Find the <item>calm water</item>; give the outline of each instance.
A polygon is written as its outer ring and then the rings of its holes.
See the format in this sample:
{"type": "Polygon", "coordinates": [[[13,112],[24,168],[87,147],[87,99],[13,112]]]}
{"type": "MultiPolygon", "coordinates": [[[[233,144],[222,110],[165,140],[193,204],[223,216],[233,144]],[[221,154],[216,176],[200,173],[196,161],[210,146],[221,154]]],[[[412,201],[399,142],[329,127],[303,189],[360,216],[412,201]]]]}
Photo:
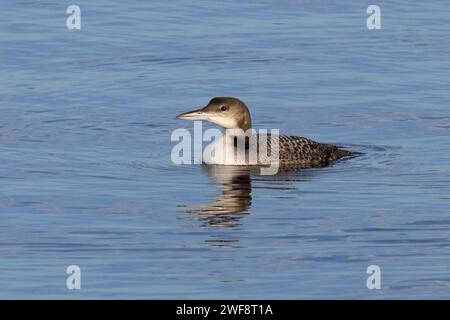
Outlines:
{"type": "Polygon", "coordinates": [[[448,1],[377,1],[382,11],[382,30],[370,31],[366,29],[366,1],[184,1],[121,1],[28,1],[1,2],[3,15],[0,24],[0,298],[418,298],[450,298],[450,42],[448,1]],[[174,119],[176,114],[201,106],[215,95],[238,96],[250,105],[256,128],[280,128],[281,133],[307,136],[319,141],[341,143],[366,155],[325,168],[261,176],[241,169],[195,165],[176,166],[170,161],[171,132],[178,127],[193,129],[193,123],[174,119]],[[67,31],[65,10],[72,3],[82,7],[82,30],[67,31]],[[66,290],[66,266],[78,264],[82,271],[82,291],[66,290]],[[366,268],[373,263],[380,266],[382,273],[382,290],[368,290],[366,268]]]}

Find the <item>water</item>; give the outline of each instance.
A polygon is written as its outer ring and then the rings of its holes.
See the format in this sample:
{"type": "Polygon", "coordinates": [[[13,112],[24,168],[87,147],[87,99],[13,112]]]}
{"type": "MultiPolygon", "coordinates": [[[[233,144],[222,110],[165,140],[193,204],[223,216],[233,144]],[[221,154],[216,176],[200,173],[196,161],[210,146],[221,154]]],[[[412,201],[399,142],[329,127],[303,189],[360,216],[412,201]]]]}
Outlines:
{"type": "Polygon", "coordinates": [[[449,298],[450,289],[450,152],[450,64],[449,2],[377,1],[382,10],[382,31],[366,30],[366,1],[172,1],[73,2],[30,1],[0,2],[5,15],[0,22],[0,71],[0,298],[326,298],[449,298]],[[251,107],[255,128],[279,128],[281,133],[301,135],[320,141],[343,144],[366,155],[323,168],[262,176],[240,169],[195,165],[175,166],[170,159],[172,130],[182,127],[192,130],[193,123],[175,119],[176,114],[204,105],[212,96],[238,96],[251,107]],[[82,7],[82,30],[67,31],[65,10],[72,3],[82,7]],[[82,290],[67,290],[65,267],[74,264],[82,269],[82,290]],[[366,289],[366,267],[376,263],[382,271],[382,290],[366,289]]]}

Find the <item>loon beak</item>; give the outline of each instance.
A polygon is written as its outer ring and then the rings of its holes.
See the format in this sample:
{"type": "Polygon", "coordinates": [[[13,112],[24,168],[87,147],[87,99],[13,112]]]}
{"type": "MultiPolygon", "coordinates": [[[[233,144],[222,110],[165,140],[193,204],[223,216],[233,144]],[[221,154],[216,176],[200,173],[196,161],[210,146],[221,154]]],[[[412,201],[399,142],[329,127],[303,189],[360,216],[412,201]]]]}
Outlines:
{"type": "Polygon", "coordinates": [[[204,111],[204,108],[200,108],[200,109],[195,110],[180,114],[176,117],[179,119],[186,120],[207,120],[210,118],[209,117],[208,113],[204,111]]]}

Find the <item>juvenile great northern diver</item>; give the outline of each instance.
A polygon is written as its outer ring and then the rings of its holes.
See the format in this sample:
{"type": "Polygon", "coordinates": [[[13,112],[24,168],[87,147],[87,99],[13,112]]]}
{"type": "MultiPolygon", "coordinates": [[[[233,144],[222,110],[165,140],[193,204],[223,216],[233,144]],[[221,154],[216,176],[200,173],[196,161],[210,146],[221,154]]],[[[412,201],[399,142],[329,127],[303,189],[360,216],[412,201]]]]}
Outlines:
{"type": "MultiPolygon", "coordinates": [[[[360,153],[345,150],[335,145],[319,143],[303,137],[293,136],[284,136],[280,135],[278,148],[279,154],[278,162],[282,165],[290,165],[304,168],[317,167],[321,167],[329,165],[341,158],[359,155],[360,153]]],[[[177,118],[188,120],[205,120],[219,125],[227,129],[241,129],[245,132],[252,128],[252,123],[250,113],[246,105],[240,99],[229,97],[215,97],[209,101],[208,106],[178,115],[177,118]]],[[[237,164],[235,163],[228,163],[213,157],[214,158],[207,159],[206,163],[217,164],[237,164]]],[[[267,141],[267,147],[269,154],[271,145],[269,138],[267,141]]],[[[234,143],[228,146],[230,148],[237,148],[235,139],[234,143]]],[[[215,144],[224,142],[216,140],[215,144]]],[[[248,150],[248,139],[246,146],[248,150]]]]}

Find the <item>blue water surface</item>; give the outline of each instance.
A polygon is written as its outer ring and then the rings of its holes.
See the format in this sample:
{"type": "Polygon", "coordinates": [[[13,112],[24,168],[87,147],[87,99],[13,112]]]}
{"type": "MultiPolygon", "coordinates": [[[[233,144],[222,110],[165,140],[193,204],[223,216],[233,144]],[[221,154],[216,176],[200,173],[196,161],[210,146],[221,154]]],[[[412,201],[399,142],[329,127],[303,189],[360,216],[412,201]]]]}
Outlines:
{"type": "Polygon", "coordinates": [[[368,1],[347,0],[177,1],[57,1],[26,0],[1,3],[0,40],[0,299],[33,298],[89,299],[93,298],[188,299],[293,299],[310,298],[407,299],[450,298],[450,3],[446,1],[375,1],[381,8],[382,30],[368,30],[366,25],[368,1]],[[318,141],[341,144],[365,154],[326,168],[296,171],[265,177],[235,168],[172,164],[170,134],[177,128],[193,129],[193,123],[175,119],[177,114],[205,105],[213,96],[237,96],[249,104],[255,128],[279,128],[282,134],[302,135],[318,141]],[[66,29],[66,7],[75,4],[81,8],[81,30],[66,29]],[[66,269],[70,265],[81,266],[81,290],[66,289],[66,269]],[[381,267],[381,290],[369,290],[366,285],[368,265],[381,267]]]}

